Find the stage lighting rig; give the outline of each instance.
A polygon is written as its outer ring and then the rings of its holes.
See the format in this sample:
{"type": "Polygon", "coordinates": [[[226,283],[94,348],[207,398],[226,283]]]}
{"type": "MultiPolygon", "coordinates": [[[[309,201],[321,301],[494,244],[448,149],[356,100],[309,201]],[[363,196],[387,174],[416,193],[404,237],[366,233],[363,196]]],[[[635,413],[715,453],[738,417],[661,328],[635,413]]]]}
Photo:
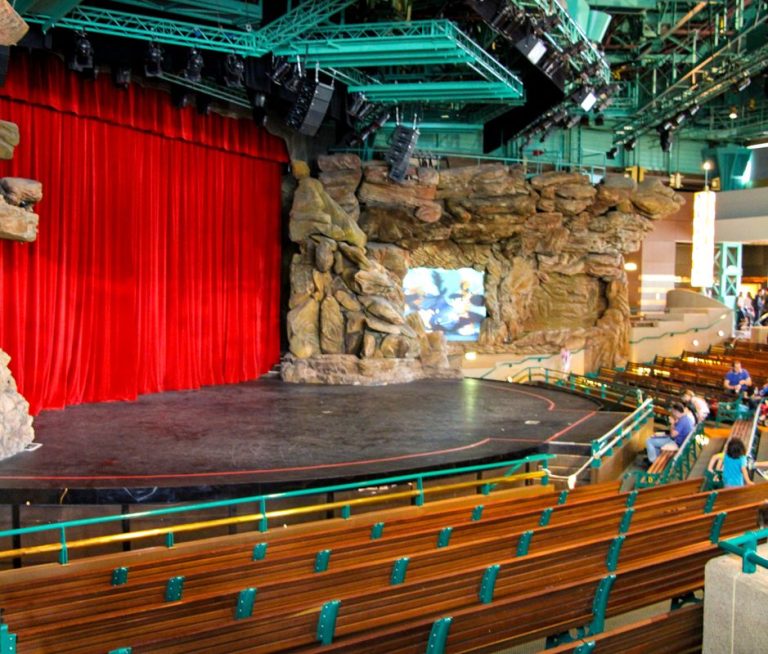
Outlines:
{"type": "Polygon", "coordinates": [[[361,131],[354,143],[361,144],[367,140],[370,136],[374,134],[388,122],[390,118],[390,112],[386,109],[382,107],[372,120],[370,124],[361,131]]]}
{"type": "Polygon", "coordinates": [[[401,182],[405,180],[411,157],[419,137],[419,131],[416,126],[416,117],[414,117],[413,127],[407,127],[401,124],[397,124],[392,134],[390,147],[385,158],[390,167],[389,175],[389,179],[396,182],[401,182]]]}
{"type": "Polygon", "coordinates": [[[252,118],[256,124],[262,127],[266,125],[267,119],[266,104],[267,106],[267,98],[266,94],[257,92],[249,92],[249,97],[252,109],[252,118]]]}
{"type": "Polygon", "coordinates": [[[298,91],[297,97],[286,119],[288,126],[307,136],[315,136],[324,119],[334,92],[334,86],[319,82],[319,68],[316,68],[314,81],[307,77],[302,78],[298,91]]]}
{"type": "Polygon", "coordinates": [[[670,152],[673,143],[672,128],[670,120],[665,122],[657,126],[657,131],[659,135],[659,144],[662,151],[666,153],[670,152]]]}
{"type": "Polygon", "coordinates": [[[624,150],[628,152],[633,150],[635,147],[637,141],[636,137],[630,137],[625,141],[624,146],[624,150]]]}
{"type": "Polygon", "coordinates": [[[114,85],[118,88],[125,89],[129,87],[131,81],[132,73],[131,67],[128,65],[117,65],[112,67],[112,77],[114,85]]]}
{"type": "Polygon", "coordinates": [[[751,78],[746,75],[736,81],[735,80],[733,87],[735,92],[741,92],[750,86],[751,82],[751,78]]]}
{"type": "Polygon", "coordinates": [[[224,64],[224,71],[223,80],[226,87],[233,88],[243,88],[243,84],[245,65],[243,58],[233,53],[227,55],[224,64]]]}
{"type": "Polygon", "coordinates": [[[146,77],[158,77],[162,75],[163,71],[162,67],[164,58],[164,51],[161,46],[154,42],[149,42],[145,55],[144,66],[144,73],[146,77]]]}
{"type": "Polygon", "coordinates": [[[616,157],[618,153],[618,147],[614,145],[606,152],[606,157],[610,160],[614,160],[616,157]]]}
{"type": "Polygon", "coordinates": [[[202,73],[204,62],[202,55],[196,48],[191,48],[189,51],[186,65],[181,74],[184,77],[191,82],[200,82],[202,78],[202,73]]]}
{"type": "Polygon", "coordinates": [[[94,71],[93,47],[85,32],[82,31],[77,33],[75,41],[73,54],[68,65],[70,69],[79,72],[94,71]]]}
{"type": "Polygon", "coordinates": [[[597,97],[594,92],[593,89],[588,86],[584,86],[574,92],[571,97],[572,101],[580,107],[583,111],[588,112],[594,107],[597,101],[597,97]]]}

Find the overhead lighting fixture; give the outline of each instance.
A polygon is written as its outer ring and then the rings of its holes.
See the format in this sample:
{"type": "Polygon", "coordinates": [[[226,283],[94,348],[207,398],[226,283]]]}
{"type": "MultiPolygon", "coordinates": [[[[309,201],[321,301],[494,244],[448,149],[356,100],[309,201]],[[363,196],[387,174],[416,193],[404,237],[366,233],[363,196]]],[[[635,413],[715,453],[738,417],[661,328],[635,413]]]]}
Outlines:
{"type": "Polygon", "coordinates": [[[146,77],[158,77],[162,75],[162,66],[164,58],[164,51],[161,46],[154,42],[149,42],[145,55],[144,68],[144,73],[146,77]]]}
{"type": "Polygon", "coordinates": [[[698,103],[694,103],[688,108],[688,112],[691,117],[695,116],[699,111],[701,107],[698,103]]]}
{"type": "Polygon", "coordinates": [[[689,115],[686,109],[676,114],[673,119],[676,125],[679,126],[683,124],[687,119],[689,115]]]}
{"type": "Polygon", "coordinates": [[[181,75],[191,82],[200,82],[202,78],[202,72],[204,64],[203,58],[199,51],[195,48],[191,48],[189,51],[186,65],[181,75]]]}
{"type": "Polygon", "coordinates": [[[745,76],[734,83],[734,90],[737,92],[741,92],[750,86],[751,82],[751,78],[749,76],[745,76]]]}
{"type": "Polygon", "coordinates": [[[738,110],[736,106],[732,106],[730,109],[728,116],[730,120],[736,120],[738,117],[738,110]]]}
{"type": "Polygon", "coordinates": [[[597,101],[597,97],[591,87],[585,86],[575,92],[572,97],[573,101],[580,106],[583,111],[588,112],[594,107],[597,101]]]}
{"type": "Polygon", "coordinates": [[[226,58],[224,64],[224,71],[223,80],[225,85],[230,88],[243,88],[243,82],[245,67],[245,63],[243,58],[235,54],[231,53],[226,58]]]}
{"type": "Polygon", "coordinates": [[[266,126],[267,118],[266,106],[267,100],[267,96],[263,93],[253,93],[250,98],[251,102],[253,119],[256,124],[262,127],[266,126]]]}
{"type": "Polygon", "coordinates": [[[625,151],[632,151],[635,147],[637,141],[636,137],[631,137],[625,141],[624,146],[625,151]]]}
{"type": "Polygon", "coordinates": [[[673,139],[672,134],[669,130],[659,129],[659,142],[661,150],[666,153],[670,152],[673,143],[673,139]]]}
{"type": "Polygon", "coordinates": [[[130,66],[126,65],[120,65],[112,67],[112,77],[115,87],[123,89],[127,89],[130,85],[132,72],[130,66]]]}
{"type": "Polygon", "coordinates": [[[514,45],[533,65],[537,65],[541,60],[547,51],[547,47],[544,42],[533,34],[529,34],[514,45]]]}
{"type": "Polygon", "coordinates": [[[595,116],[594,121],[595,126],[603,126],[605,122],[604,114],[600,113],[595,116]]]}
{"type": "Polygon", "coordinates": [[[613,146],[606,152],[606,156],[609,160],[613,160],[615,159],[617,154],[618,154],[618,148],[617,146],[613,146]]]}
{"type": "Polygon", "coordinates": [[[584,127],[589,127],[590,123],[589,117],[587,114],[583,114],[580,118],[580,125],[584,127]]]}
{"type": "Polygon", "coordinates": [[[747,148],[752,150],[757,149],[759,149],[768,148],[768,141],[767,141],[759,143],[755,143],[747,145],[747,148]]]}
{"type": "Polygon", "coordinates": [[[93,57],[94,51],[91,43],[88,39],[85,32],[79,32],[75,41],[74,51],[69,63],[69,69],[80,72],[90,71],[94,69],[94,62],[93,57]]]}

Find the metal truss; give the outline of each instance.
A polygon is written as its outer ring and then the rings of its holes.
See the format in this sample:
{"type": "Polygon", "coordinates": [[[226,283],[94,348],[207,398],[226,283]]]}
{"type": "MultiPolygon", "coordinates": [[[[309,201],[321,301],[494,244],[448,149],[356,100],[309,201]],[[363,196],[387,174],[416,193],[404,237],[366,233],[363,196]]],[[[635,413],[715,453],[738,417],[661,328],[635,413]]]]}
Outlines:
{"type": "Polygon", "coordinates": [[[522,103],[521,94],[516,90],[500,82],[478,81],[464,81],[450,82],[428,81],[419,83],[388,83],[360,86],[350,86],[348,91],[363,93],[369,101],[388,103],[415,102],[478,102],[504,102],[507,106],[522,103]]]}
{"type": "Polygon", "coordinates": [[[208,0],[175,0],[171,2],[163,2],[152,0],[113,0],[118,3],[153,11],[166,12],[188,18],[208,21],[218,24],[225,23],[240,26],[258,26],[262,19],[262,0],[251,0],[247,2],[239,0],[216,0],[212,2],[208,0]]]}
{"type": "MultiPolygon", "coordinates": [[[[507,97],[517,99],[523,97],[523,86],[519,78],[458,28],[453,22],[446,20],[428,20],[424,21],[331,25],[307,33],[302,39],[285,44],[274,51],[279,55],[301,57],[309,67],[317,65],[339,69],[351,67],[359,68],[404,65],[466,65],[487,81],[483,97],[507,97]]],[[[422,88],[430,93],[439,87],[427,88],[435,82],[426,82],[422,88]]]]}

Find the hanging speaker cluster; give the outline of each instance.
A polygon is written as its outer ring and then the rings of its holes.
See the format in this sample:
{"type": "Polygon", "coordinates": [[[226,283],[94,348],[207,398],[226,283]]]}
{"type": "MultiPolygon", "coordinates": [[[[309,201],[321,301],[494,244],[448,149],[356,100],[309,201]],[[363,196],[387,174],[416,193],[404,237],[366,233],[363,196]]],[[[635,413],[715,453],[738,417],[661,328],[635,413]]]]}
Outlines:
{"type": "Polygon", "coordinates": [[[287,117],[288,126],[307,136],[315,136],[324,119],[334,92],[334,87],[315,80],[304,78],[299,88],[297,97],[287,117]]]}
{"type": "Polygon", "coordinates": [[[407,127],[403,125],[397,125],[394,130],[391,139],[391,144],[385,159],[390,166],[389,178],[394,181],[401,182],[405,179],[410,161],[419,136],[419,130],[415,127],[407,127]]]}

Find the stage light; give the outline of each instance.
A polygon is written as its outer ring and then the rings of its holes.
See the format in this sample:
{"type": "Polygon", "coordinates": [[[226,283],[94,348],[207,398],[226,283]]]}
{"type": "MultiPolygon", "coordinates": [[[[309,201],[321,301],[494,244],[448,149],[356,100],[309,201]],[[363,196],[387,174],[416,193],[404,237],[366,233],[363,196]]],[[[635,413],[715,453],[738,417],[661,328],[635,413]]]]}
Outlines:
{"type": "Polygon", "coordinates": [[[162,67],[164,56],[164,52],[162,47],[154,42],[150,42],[148,46],[145,54],[144,73],[146,77],[157,77],[162,75],[162,67]]]}
{"type": "Polygon", "coordinates": [[[604,114],[600,113],[595,116],[594,121],[595,126],[603,126],[605,122],[604,114]]]}
{"type": "Polygon", "coordinates": [[[196,107],[198,114],[205,116],[210,115],[211,111],[212,98],[210,96],[202,95],[197,95],[196,100],[196,107]]]}
{"type": "Polygon", "coordinates": [[[730,120],[736,120],[738,117],[738,110],[736,106],[732,106],[730,109],[728,116],[730,120]]]}
{"type": "Polygon", "coordinates": [[[590,123],[588,114],[583,114],[580,119],[580,125],[584,127],[589,127],[590,123]]]}
{"type": "Polygon", "coordinates": [[[673,138],[671,132],[667,130],[661,129],[659,131],[659,142],[661,150],[666,153],[670,152],[673,142],[673,138]]]}
{"type": "Polygon", "coordinates": [[[515,44],[515,47],[529,60],[531,64],[536,65],[539,63],[547,51],[547,47],[544,42],[533,34],[529,34],[515,44]]]}
{"type": "Polygon", "coordinates": [[[576,91],[571,97],[571,100],[576,104],[580,106],[583,111],[588,112],[593,108],[597,100],[597,97],[592,88],[585,86],[576,91]]]}
{"type": "Polygon", "coordinates": [[[250,98],[252,109],[252,117],[255,123],[260,126],[265,126],[267,121],[266,105],[267,101],[267,96],[263,93],[253,93],[250,98]]]}
{"type": "Polygon", "coordinates": [[[228,54],[225,60],[223,80],[225,85],[230,88],[243,88],[243,81],[245,65],[243,58],[235,54],[228,54]]]}
{"type": "Polygon", "coordinates": [[[578,115],[577,113],[566,118],[563,126],[567,129],[571,129],[577,125],[581,123],[583,116],[578,115]]]}
{"type": "Polygon", "coordinates": [[[762,142],[750,144],[746,146],[747,148],[752,150],[757,149],[761,149],[768,148],[768,141],[764,141],[766,142],[762,142]]]}
{"type": "Polygon", "coordinates": [[[359,138],[360,142],[364,142],[372,135],[384,126],[390,120],[390,112],[385,109],[381,109],[369,125],[360,133],[359,138]]]}
{"type": "Polygon", "coordinates": [[[74,51],[69,63],[69,69],[80,72],[91,71],[94,69],[93,53],[93,48],[84,31],[79,33],[75,41],[74,51]]]}
{"type": "Polygon", "coordinates": [[[632,151],[635,147],[637,141],[636,137],[631,137],[625,141],[624,146],[625,151],[632,151]]]}
{"type": "Polygon", "coordinates": [[[701,107],[698,103],[694,103],[688,108],[688,112],[691,117],[695,116],[699,111],[701,107]]]}
{"type": "Polygon", "coordinates": [[[678,126],[682,125],[687,119],[689,115],[686,109],[678,113],[674,117],[674,123],[678,126]]]}
{"type": "Polygon", "coordinates": [[[734,83],[734,90],[737,92],[741,92],[750,86],[751,82],[751,78],[749,76],[745,76],[734,83]]]}
{"type": "Polygon", "coordinates": [[[618,147],[614,146],[613,145],[606,153],[606,155],[607,159],[612,160],[616,159],[615,158],[618,153],[618,147]]]}
{"type": "Polygon", "coordinates": [[[132,72],[130,66],[126,65],[122,65],[120,66],[116,66],[112,68],[112,77],[114,85],[118,88],[126,89],[130,86],[132,72]]]}
{"type": "Polygon", "coordinates": [[[199,51],[195,48],[191,48],[189,51],[186,65],[181,74],[183,77],[192,82],[200,82],[202,78],[202,72],[204,64],[203,58],[199,51]]]}
{"type": "Polygon", "coordinates": [[[191,104],[194,98],[194,94],[187,91],[184,88],[176,86],[172,86],[171,91],[171,100],[173,105],[177,108],[186,108],[191,104]]]}

